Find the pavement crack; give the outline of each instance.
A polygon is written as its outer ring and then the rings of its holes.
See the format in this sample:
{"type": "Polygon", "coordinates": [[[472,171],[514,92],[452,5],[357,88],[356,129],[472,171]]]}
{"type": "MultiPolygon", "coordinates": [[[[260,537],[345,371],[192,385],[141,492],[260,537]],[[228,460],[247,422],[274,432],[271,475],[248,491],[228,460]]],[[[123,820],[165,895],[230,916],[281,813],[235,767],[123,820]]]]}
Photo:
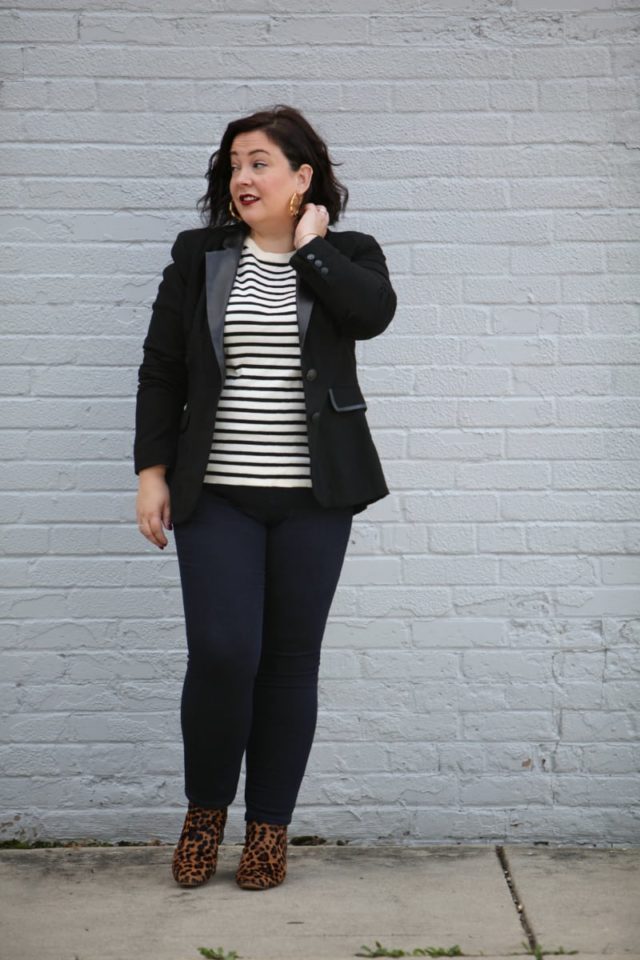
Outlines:
{"type": "Polygon", "coordinates": [[[541,949],[538,943],[535,933],[527,916],[524,904],[519,894],[510,869],[506,853],[503,846],[496,845],[496,854],[500,863],[504,877],[508,887],[522,927],[529,945],[530,951],[534,954],[541,949]]]}

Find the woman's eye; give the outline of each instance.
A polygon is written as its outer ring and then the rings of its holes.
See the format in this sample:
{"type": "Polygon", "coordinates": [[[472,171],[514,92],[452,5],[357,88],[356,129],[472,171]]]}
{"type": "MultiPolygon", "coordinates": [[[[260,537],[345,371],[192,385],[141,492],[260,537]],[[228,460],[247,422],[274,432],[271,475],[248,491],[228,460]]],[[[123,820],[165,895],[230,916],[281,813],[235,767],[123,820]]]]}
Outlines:
{"type": "MultiPolygon", "coordinates": [[[[261,161],[256,161],[253,165],[253,166],[260,165],[262,166],[266,166],[266,163],[261,161]]],[[[231,166],[231,172],[235,172],[238,168],[234,166],[231,166]]]]}

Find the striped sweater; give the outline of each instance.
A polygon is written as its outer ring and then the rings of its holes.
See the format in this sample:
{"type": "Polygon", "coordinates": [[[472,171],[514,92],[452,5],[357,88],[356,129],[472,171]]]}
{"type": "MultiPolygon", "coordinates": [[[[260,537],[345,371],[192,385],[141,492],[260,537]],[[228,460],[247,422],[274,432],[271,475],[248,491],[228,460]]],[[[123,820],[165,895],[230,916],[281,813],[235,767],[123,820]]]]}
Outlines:
{"type": "Polygon", "coordinates": [[[300,362],[300,350],[296,303],[296,271],[288,263],[295,250],[280,253],[264,251],[247,235],[241,254],[225,317],[224,336],[226,380],[220,394],[209,459],[204,482],[254,486],[311,487],[310,467],[304,394],[300,362]]]}

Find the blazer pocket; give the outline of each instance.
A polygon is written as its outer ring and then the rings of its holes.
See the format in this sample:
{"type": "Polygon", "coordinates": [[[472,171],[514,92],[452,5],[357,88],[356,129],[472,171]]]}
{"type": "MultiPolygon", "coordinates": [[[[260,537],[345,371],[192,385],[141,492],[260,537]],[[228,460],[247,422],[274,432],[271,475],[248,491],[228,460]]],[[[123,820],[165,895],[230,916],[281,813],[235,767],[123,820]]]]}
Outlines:
{"type": "Polygon", "coordinates": [[[333,408],[339,412],[347,412],[353,410],[367,410],[367,404],[359,388],[353,385],[342,385],[329,388],[329,395],[333,408]]]}

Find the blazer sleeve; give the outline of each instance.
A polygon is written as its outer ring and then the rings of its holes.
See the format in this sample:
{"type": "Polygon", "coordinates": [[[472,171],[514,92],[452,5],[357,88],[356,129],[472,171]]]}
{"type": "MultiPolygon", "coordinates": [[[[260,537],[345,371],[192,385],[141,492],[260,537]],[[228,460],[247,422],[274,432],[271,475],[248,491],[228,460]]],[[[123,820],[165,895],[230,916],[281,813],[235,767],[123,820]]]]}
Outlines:
{"type": "Polygon", "coordinates": [[[179,233],[171,249],[171,262],[165,267],[154,303],[148,331],[143,344],[143,361],[139,368],[135,420],[134,467],[136,475],[146,467],[165,464],[170,470],[175,458],[180,417],[186,399],[187,377],[182,311],[187,273],[183,231],[179,233]]]}
{"type": "Polygon", "coordinates": [[[316,237],[301,246],[291,258],[290,263],[302,277],[333,317],[341,333],[355,339],[370,339],[382,333],[392,321],[397,305],[397,297],[391,284],[384,254],[374,237],[366,234],[360,234],[358,244],[351,257],[346,256],[324,238],[316,237]]]}

